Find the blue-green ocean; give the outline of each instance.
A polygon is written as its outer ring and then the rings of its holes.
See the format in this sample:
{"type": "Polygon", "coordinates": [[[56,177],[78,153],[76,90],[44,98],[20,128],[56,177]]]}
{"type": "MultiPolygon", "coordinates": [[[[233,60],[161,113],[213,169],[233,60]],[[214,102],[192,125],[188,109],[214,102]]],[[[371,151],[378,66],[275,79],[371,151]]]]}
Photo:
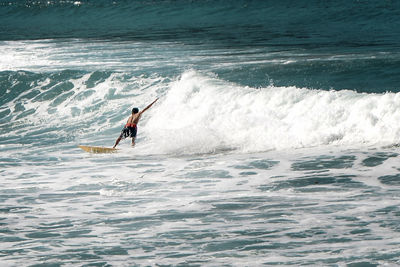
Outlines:
{"type": "Polygon", "coordinates": [[[388,0],[229,1],[225,0],[0,0],[0,266],[353,266],[400,266],[400,1],[388,0]],[[159,101],[144,114],[139,124],[136,147],[131,147],[129,139],[122,141],[116,154],[91,154],[80,149],[77,145],[113,146],[133,107],[143,108],[158,97],[159,101]]]}

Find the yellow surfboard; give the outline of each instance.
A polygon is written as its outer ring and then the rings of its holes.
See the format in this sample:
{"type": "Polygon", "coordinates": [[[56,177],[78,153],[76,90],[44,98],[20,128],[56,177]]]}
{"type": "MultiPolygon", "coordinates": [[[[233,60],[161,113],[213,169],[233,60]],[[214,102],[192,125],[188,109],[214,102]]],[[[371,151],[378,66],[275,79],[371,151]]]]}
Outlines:
{"type": "Polygon", "coordinates": [[[113,148],[101,147],[91,146],[87,146],[79,145],[80,148],[87,152],[92,153],[113,153],[117,152],[117,149],[113,148]]]}

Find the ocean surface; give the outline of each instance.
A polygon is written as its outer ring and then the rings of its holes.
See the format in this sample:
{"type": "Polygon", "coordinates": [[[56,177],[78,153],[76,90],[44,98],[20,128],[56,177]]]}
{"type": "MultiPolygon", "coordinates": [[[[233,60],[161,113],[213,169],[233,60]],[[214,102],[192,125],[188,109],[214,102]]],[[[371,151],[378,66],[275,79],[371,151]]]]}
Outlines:
{"type": "Polygon", "coordinates": [[[0,266],[296,266],[400,266],[400,1],[386,0],[287,1],[157,0],[128,1],[118,0],[33,0],[1,0],[0,5],[0,266]],[[143,108],[158,97],[159,101],[143,115],[138,127],[137,145],[131,148],[129,140],[123,140],[114,154],[91,154],[80,149],[77,145],[113,146],[133,107],[143,108]]]}

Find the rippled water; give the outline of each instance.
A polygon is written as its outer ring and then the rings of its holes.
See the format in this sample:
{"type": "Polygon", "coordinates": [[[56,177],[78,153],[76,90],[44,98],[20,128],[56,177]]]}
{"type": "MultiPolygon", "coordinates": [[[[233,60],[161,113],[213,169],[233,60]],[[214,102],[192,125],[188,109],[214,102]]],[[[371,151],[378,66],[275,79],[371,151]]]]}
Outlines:
{"type": "Polygon", "coordinates": [[[196,265],[209,266],[229,264],[234,265],[292,264],[296,265],[367,264],[399,264],[399,218],[398,155],[394,149],[372,150],[362,152],[329,150],[325,151],[273,152],[236,155],[230,153],[177,157],[138,154],[137,157],[125,152],[109,155],[86,155],[74,149],[53,162],[37,162],[29,168],[24,164],[2,171],[1,196],[2,250],[2,263],[11,265],[17,262],[56,264],[121,265],[196,265]]]}

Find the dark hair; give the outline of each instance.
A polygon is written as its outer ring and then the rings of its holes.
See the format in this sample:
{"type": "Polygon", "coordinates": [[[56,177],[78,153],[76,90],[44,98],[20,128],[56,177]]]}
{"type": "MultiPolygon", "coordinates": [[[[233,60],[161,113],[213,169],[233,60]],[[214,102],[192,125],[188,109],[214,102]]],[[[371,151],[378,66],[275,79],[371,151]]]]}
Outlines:
{"type": "Polygon", "coordinates": [[[136,113],[135,114],[139,112],[139,109],[135,107],[135,108],[132,109],[132,113],[136,113]]]}

